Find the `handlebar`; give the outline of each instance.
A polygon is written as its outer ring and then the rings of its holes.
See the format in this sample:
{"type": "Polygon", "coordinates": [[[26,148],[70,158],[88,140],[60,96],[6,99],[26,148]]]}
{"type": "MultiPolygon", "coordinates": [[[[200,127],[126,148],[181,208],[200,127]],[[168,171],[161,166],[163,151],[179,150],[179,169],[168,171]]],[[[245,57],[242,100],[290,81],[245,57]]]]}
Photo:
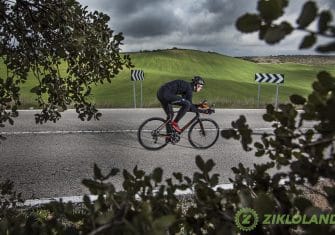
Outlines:
{"type": "MultiPolygon", "coordinates": [[[[198,112],[197,110],[196,115],[199,115],[199,111],[201,110],[200,114],[201,113],[203,113],[210,114],[215,113],[215,104],[208,105],[206,99],[205,99],[200,102],[200,103],[196,105],[198,109],[198,112]],[[202,106],[206,105],[207,103],[207,107],[201,109],[201,105],[202,106]]],[[[173,110],[173,113],[177,113],[179,111],[177,110],[173,110]]]]}
{"type": "Polygon", "coordinates": [[[206,99],[205,99],[198,105],[200,108],[201,111],[202,110],[202,112],[203,113],[210,114],[215,113],[215,104],[209,105],[208,104],[206,99]],[[201,109],[202,107],[203,109],[203,110],[202,109],[201,109]]]}

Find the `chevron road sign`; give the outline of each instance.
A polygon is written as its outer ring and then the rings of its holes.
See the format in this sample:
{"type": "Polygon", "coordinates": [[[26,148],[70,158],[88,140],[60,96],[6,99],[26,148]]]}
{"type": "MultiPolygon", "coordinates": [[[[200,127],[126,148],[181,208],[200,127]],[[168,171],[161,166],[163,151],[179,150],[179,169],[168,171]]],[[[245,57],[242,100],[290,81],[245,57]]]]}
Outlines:
{"type": "Polygon", "coordinates": [[[260,99],[261,86],[259,85],[262,83],[275,83],[276,85],[276,100],[275,107],[277,110],[278,106],[279,87],[279,85],[284,83],[284,74],[280,74],[264,73],[256,73],[255,76],[255,81],[258,82],[258,100],[257,107],[259,107],[260,99]]]}
{"type": "Polygon", "coordinates": [[[133,86],[134,102],[134,108],[136,108],[136,81],[140,81],[140,85],[141,93],[140,92],[141,98],[141,103],[140,107],[144,106],[143,105],[142,84],[143,79],[144,81],[144,71],[142,70],[131,70],[131,79],[133,82],[133,86]]]}
{"type": "Polygon", "coordinates": [[[255,76],[255,81],[258,82],[276,83],[284,83],[284,75],[282,74],[277,74],[261,73],[256,73],[255,76]]]}
{"type": "Polygon", "coordinates": [[[144,71],[142,70],[131,70],[131,79],[132,81],[141,80],[141,81],[144,80],[144,71]]]}

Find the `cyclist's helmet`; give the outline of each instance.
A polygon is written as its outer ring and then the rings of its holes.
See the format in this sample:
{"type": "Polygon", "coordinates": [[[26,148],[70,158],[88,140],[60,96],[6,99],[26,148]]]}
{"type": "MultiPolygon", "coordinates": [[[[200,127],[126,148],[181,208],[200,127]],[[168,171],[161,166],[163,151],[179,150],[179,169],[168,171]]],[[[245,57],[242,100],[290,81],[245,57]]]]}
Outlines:
{"type": "Polygon", "coordinates": [[[194,86],[198,84],[203,85],[205,85],[205,82],[203,78],[199,76],[194,76],[193,80],[192,78],[192,83],[194,86]]]}

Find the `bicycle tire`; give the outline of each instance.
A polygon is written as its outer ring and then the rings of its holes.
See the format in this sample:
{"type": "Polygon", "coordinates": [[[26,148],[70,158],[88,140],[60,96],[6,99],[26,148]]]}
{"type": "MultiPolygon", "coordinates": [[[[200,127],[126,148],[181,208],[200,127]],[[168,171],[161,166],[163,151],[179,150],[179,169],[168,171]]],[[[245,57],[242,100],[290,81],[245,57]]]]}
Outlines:
{"type": "MultiPolygon", "coordinates": [[[[219,127],[217,123],[214,120],[206,118],[200,118],[201,122],[202,122],[205,129],[205,130],[210,128],[210,131],[212,131],[207,133],[214,133],[210,136],[212,136],[212,140],[209,141],[209,144],[201,145],[199,145],[195,139],[196,136],[195,133],[196,132],[194,128],[198,125],[199,125],[199,121],[195,122],[190,128],[188,134],[188,139],[190,143],[194,148],[201,149],[207,149],[214,145],[218,139],[219,135],[219,127]]],[[[199,127],[199,133],[201,138],[205,137],[206,138],[205,134],[202,134],[202,137],[200,131],[201,131],[199,127]]],[[[207,137],[208,139],[208,134],[207,137]]]]}
{"type": "Polygon", "coordinates": [[[146,120],[141,124],[138,130],[137,134],[139,143],[146,149],[151,150],[158,150],[164,147],[169,143],[165,141],[166,133],[166,127],[164,126],[162,132],[163,130],[163,134],[158,134],[158,136],[154,136],[153,130],[154,131],[156,130],[155,129],[159,128],[159,126],[164,124],[166,121],[165,119],[158,117],[154,117],[146,120]],[[149,133],[151,134],[146,137],[144,135],[144,133],[149,133]],[[152,142],[153,146],[152,146],[148,144],[152,142]],[[159,143],[156,142],[159,141],[159,143]],[[158,123],[153,123],[156,122],[158,123]]]}

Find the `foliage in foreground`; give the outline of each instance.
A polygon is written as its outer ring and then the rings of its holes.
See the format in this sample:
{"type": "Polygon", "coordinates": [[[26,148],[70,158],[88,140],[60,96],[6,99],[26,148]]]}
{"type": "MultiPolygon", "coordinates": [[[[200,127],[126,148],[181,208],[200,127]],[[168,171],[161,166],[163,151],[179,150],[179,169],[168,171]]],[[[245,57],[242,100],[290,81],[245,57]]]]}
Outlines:
{"type": "Polygon", "coordinates": [[[115,34],[108,26],[109,16],[100,12],[89,12],[86,7],[82,7],[77,1],[71,0],[47,1],[23,0],[19,1],[4,0],[0,2],[0,57],[4,63],[4,72],[0,77],[0,128],[6,123],[14,124],[13,118],[18,116],[18,109],[21,103],[21,88],[27,80],[29,73],[33,75],[36,85],[30,90],[35,96],[41,112],[35,115],[36,123],[43,123],[49,121],[56,122],[61,116],[60,110],[66,110],[69,105],[73,105],[80,119],[98,119],[101,115],[90,100],[92,86],[101,83],[110,82],[123,68],[132,66],[129,56],[120,54],[120,47],[124,38],[122,33],[115,34]],[[66,71],[62,71],[60,64],[64,62],[67,66],[66,71]]]}
{"type": "MultiPolygon", "coordinates": [[[[3,184],[1,193],[0,234],[16,235],[25,234],[234,234],[241,233],[234,223],[234,215],[240,208],[249,207],[255,209],[262,220],[264,214],[286,214],[293,215],[297,213],[309,216],[313,214],[328,213],[335,214],[335,188],[325,186],[323,194],[329,205],[327,212],[319,208],[302,194],[301,187],[308,185],[312,187],[321,179],[335,180],[334,164],[335,106],[335,78],[325,72],[321,72],[313,85],[313,92],[306,98],[292,94],[290,103],[281,105],[278,111],[270,104],[262,119],[271,123],[274,129],[272,134],[263,134],[260,141],[253,142],[252,131],[248,126],[245,117],[241,116],[238,120],[232,123],[232,129],[222,131],[222,137],[240,140],[244,150],[249,151],[254,148],[256,157],[267,157],[268,162],[247,168],[240,164],[232,169],[235,176],[231,180],[234,189],[214,189],[219,180],[219,175],[211,172],[215,164],[212,160],[205,161],[199,156],[195,157],[199,172],[194,173],[192,178],[176,172],[171,178],[163,180],[163,169],[157,168],[150,173],[134,168],[133,173],[123,169],[123,191],[117,191],[109,179],[119,173],[119,169],[111,169],[107,175],[103,174],[98,166],[94,165],[94,179],[83,179],[83,184],[90,189],[91,194],[97,195],[97,200],[93,201],[86,195],[83,199],[84,203],[78,210],[74,204],[57,202],[51,203],[38,210],[20,210],[15,203],[21,198],[12,193],[12,184],[8,183],[3,184]],[[183,202],[175,196],[176,190],[193,190],[193,201],[185,208],[183,202]],[[306,129],[305,124],[313,121],[313,127],[306,129]],[[296,107],[302,107],[303,112],[299,114],[296,107]],[[275,166],[277,171],[269,173],[275,166]]],[[[333,234],[333,225],[266,225],[258,224],[253,233],[258,234],[294,234],[298,231],[307,234],[315,234],[320,231],[324,234],[333,234]]]]}
{"type": "MultiPolygon", "coordinates": [[[[255,157],[266,157],[266,163],[247,168],[240,164],[232,169],[235,177],[230,180],[234,187],[230,190],[214,189],[219,180],[219,175],[211,172],[215,164],[212,160],[205,161],[199,156],[195,157],[199,172],[194,173],[192,178],[176,173],[170,178],[163,181],[163,169],[157,168],[150,173],[134,168],[133,172],[123,171],[123,191],[116,191],[110,179],[118,173],[119,169],[113,169],[105,176],[97,166],[94,167],[94,179],[83,179],[83,184],[90,189],[91,194],[97,195],[98,199],[92,202],[88,196],[83,197],[84,205],[76,209],[75,205],[58,202],[51,203],[38,210],[21,210],[17,205],[21,197],[12,192],[12,185],[9,181],[1,185],[0,210],[0,234],[12,235],[29,234],[167,234],[234,234],[239,233],[234,221],[234,215],[240,208],[249,207],[255,209],[261,218],[266,214],[310,215],[324,213],[335,214],[335,188],[326,186],[322,194],[329,203],[329,210],[324,212],[302,194],[301,187],[308,185],[312,187],[322,179],[335,180],[334,160],[335,154],[334,142],[335,136],[335,78],[326,72],[320,72],[313,86],[313,91],[307,98],[292,94],[290,103],[280,105],[278,111],[270,104],[263,116],[264,121],[272,123],[273,133],[264,133],[258,142],[253,141],[252,136],[253,132],[247,124],[244,115],[231,124],[233,128],[221,132],[223,138],[232,138],[240,141],[245,151],[255,150],[255,157]],[[186,189],[193,190],[193,202],[183,211],[183,204],[175,195],[176,190],[186,189]],[[297,111],[298,106],[302,108],[302,112],[297,111]],[[310,129],[307,124],[311,124],[310,129]]],[[[253,232],[257,234],[293,234],[297,231],[307,234],[315,234],[320,231],[324,234],[333,234],[333,225],[266,225],[258,224],[253,232]]]]}

